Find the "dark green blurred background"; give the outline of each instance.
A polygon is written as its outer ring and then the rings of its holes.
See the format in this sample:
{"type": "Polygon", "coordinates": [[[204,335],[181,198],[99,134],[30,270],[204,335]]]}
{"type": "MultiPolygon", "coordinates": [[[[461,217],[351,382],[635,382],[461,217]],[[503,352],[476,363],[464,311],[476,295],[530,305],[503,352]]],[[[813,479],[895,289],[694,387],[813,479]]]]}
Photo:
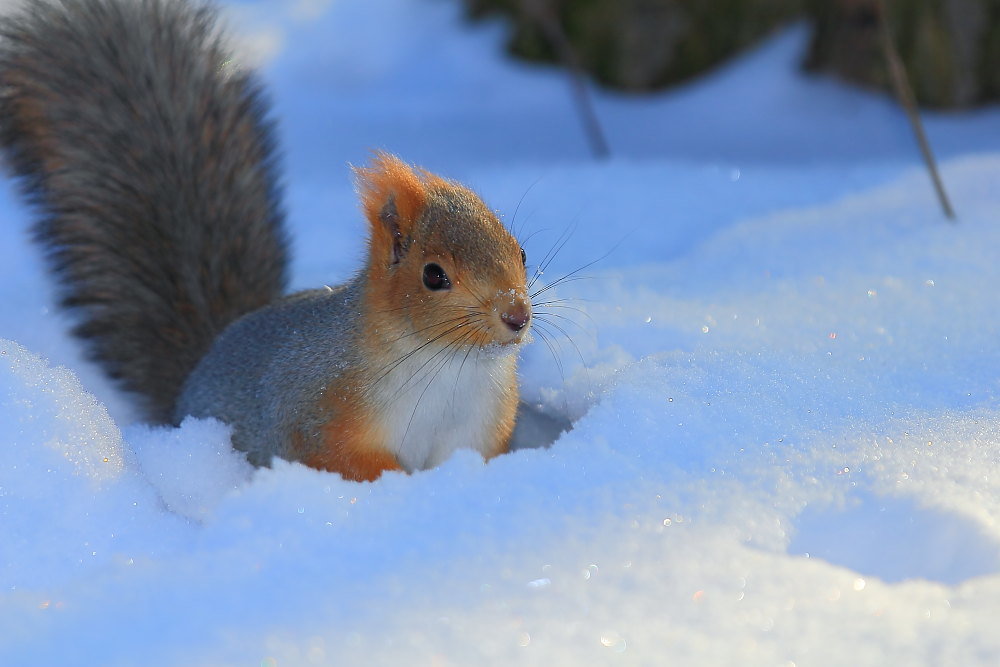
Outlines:
{"type": "MultiPolygon", "coordinates": [[[[584,70],[602,85],[619,90],[640,92],[660,89],[691,78],[726,61],[782,27],[796,21],[807,21],[812,36],[802,64],[807,70],[826,72],[862,86],[888,90],[890,84],[879,38],[877,3],[873,0],[462,0],[473,18],[498,13],[506,17],[513,27],[508,48],[513,55],[532,61],[559,62],[558,46],[546,21],[557,21],[584,70]]],[[[939,108],[963,108],[998,100],[1000,92],[1000,0],[885,0],[888,22],[918,101],[924,106],[939,108]]]]}

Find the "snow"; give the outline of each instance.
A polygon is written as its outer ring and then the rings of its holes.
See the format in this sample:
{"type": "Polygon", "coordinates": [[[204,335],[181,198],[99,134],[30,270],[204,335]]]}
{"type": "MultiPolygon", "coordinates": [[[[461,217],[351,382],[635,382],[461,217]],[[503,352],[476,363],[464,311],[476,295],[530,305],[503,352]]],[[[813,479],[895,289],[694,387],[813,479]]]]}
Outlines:
{"type": "Polygon", "coordinates": [[[7,183],[0,204],[9,231],[0,266],[0,339],[0,383],[0,656],[9,664],[463,665],[502,664],[992,665],[1000,651],[1000,458],[999,245],[1000,110],[925,117],[960,221],[943,220],[902,114],[885,98],[798,74],[794,66],[806,32],[794,27],[729,66],[672,92],[647,97],[595,96],[615,157],[605,164],[590,160],[560,72],[505,61],[500,25],[463,25],[453,4],[437,0],[244,2],[227,10],[273,91],[286,157],[290,218],[296,240],[295,286],[342,281],[358,264],[364,239],[347,167],[381,147],[473,185],[525,239],[531,268],[566,238],[542,279],[550,283],[584,265],[586,279],[557,285],[550,293],[578,310],[550,310],[555,356],[540,339],[522,353],[522,389],[537,419],[522,426],[517,451],[484,464],[476,453],[462,452],[436,469],[360,485],[292,463],[255,471],[229,446],[227,426],[189,419],[178,430],[137,425],[131,405],[80,353],[27,235],[28,213],[7,183]]]}

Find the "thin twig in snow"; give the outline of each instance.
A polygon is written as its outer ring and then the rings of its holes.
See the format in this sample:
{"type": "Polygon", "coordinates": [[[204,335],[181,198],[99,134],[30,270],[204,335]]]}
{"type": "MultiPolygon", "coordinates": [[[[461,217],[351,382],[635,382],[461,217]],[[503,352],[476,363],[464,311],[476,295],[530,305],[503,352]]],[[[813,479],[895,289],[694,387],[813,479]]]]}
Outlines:
{"type": "Polygon", "coordinates": [[[904,66],[893,41],[884,0],[874,0],[879,24],[883,49],[893,86],[897,96],[909,119],[942,208],[946,217],[953,222],[956,218],[938,171],[936,161],[925,133],[914,94],[910,85],[904,66]]]}
{"type": "Polygon", "coordinates": [[[564,30],[552,5],[552,0],[521,0],[524,11],[538,21],[547,38],[554,46],[568,73],[575,101],[591,147],[596,158],[603,159],[610,156],[610,150],[599,121],[589,96],[586,79],[575,50],[564,30]]]}

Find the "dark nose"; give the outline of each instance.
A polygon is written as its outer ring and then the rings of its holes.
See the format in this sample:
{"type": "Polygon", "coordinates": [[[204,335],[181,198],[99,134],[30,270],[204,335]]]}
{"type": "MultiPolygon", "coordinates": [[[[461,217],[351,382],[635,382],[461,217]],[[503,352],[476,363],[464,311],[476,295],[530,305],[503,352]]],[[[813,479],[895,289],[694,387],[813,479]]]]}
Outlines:
{"type": "Polygon", "coordinates": [[[518,304],[513,306],[501,313],[500,318],[513,332],[517,332],[521,330],[527,325],[530,320],[531,315],[530,310],[525,304],[518,304]]]}

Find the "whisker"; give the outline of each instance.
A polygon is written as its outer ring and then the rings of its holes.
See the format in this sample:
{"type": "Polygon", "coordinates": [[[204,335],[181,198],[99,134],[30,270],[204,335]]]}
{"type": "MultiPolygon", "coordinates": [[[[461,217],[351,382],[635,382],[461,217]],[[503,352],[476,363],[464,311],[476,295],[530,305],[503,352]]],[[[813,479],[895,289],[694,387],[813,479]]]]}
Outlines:
{"type": "Polygon", "coordinates": [[[423,343],[396,360],[375,372],[381,373],[378,378],[373,381],[370,386],[372,389],[385,378],[388,374],[415,354],[443,337],[466,326],[470,326],[469,322],[462,322],[449,328],[423,343]]]}
{"type": "Polygon", "coordinates": [[[580,361],[586,371],[587,365],[581,351],[567,331],[559,325],[549,320],[544,320],[543,324],[553,327],[561,333],[575,350],[580,361]]]}
{"type": "Polygon", "coordinates": [[[529,295],[529,298],[533,299],[542,294],[561,285],[582,280],[591,280],[595,278],[592,276],[575,276],[568,274],[564,276],[529,295]]]}
{"type": "Polygon", "coordinates": [[[597,322],[589,313],[582,309],[566,305],[555,305],[540,309],[536,309],[538,316],[543,318],[547,316],[562,317],[569,321],[576,323],[582,329],[584,328],[580,323],[575,321],[572,317],[565,316],[547,309],[552,308],[556,308],[564,310],[572,311],[586,318],[593,326],[598,327],[597,322]]]}
{"type": "Polygon", "coordinates": [[[543,231],[547,231],[544,229],[537,229],[522,240],[519,239],[522,245],[527,244],[530,240],[543,231]]]}
{"type": "MultiPolygon", "coordinates": [[[[566,274],[552,283],[531,295],[532,299],[542,293],[558,285],[581,279],[590,279],[590,277],[584,276],[577,276],[580,272],[604,260],[617,250],[632,233],[631,231],[626,234],[602,255],[588,262],[574,270],[566,274]]],[[[542,272],[536,272],[536,276],[529,282],[528,287],[529,291],[536,281],[542,272]]],[[[564,240],[563,245],[566,245],[564,240]]]]}
{"type": "Polygon", "coordinates": [[[512,236],[516,238],[519,236],[515,226],[519,210],[523,202],[527,196],[538,183],[542,180],[542,176],[540,176],[534,181],[528,187],[522,194],[516,205],[511,218],[510,228],[512,236]]]}
{"type": "Polygon", "coordinates": [[[537,319],[541,321],[548,321],[544,318],[551,317],[557,318],[559,319],[572,324],[585,332],[586,330],[579,322],[567,316],[556,313],[550,313],[542,312],[537,315],[537,319]]]}
{"type": "Polygon", "coordinates": [[[560,357],[556,351],[552,341],[550,339],[551,334],[547,333],[541,324],[536,324],[535,332],[547,347],[555,363],[560,375],[562,385],[565,385],[566,381],[563,365],[560,357]]]}
{"type": "MultiPolygon", "coordinates": [[[[398,307],[382,309],[375,309],[370,312],[373,314],[384,314],[413,309],[413,304],[409,304],[398,307]]],[[[442,310],[457,310],[465,308],[473,308],[470,306],[464,306],[460,304],[451,304],[447,305],[443,305],[437,306],[442,310]]]]}
{"type": "Polygon", "coordinates": [[[385,341],[388,343],[394,343],[409,337],[414,336],[429,330],[434,329],[440,326],[450,324],[464,320],[471,319],[474,314],[466,314],[441,321],[423,328],[399,335],[398,337],[385,341]]]}
{"type": "Polygon", "coordinates": [[[454,348],[457,349],[472,335],[472,332],[465,332],[458,340],[450,342],[435,353],[421,364],[400,387],[396,395],[398,396],[405,392],[407,388],[424,368],[436,360],[439,356],[444,355],[442,358],[444,362],[448,361],[450,351],[454,348]]]}
{"type": "Polygon", "coordinates": [[[556,308],[574,308],[566,304],[578,302],[592,303],[593,300],[576,297],[572,298],[562,298],[552,299],[545,301],[532,302],[533,307],[534,306],[556,308]]]}
{"type": "Polygon", "coordinates": [[[477,293],[466,283],[460,283],[461,287],[472,296],[472,297],[479,305],[483,309],[483,313],[485,317],[485,311],[488,310],[488,305],[486,299],[477,293]]]}
{"type": "Polygon", "coordinates": [[[533,274],[527,285],[529,291],[535,283],[541,276],[550,264],[566,245],[576,229],[576,224],[569,226],[562,232],[553,245],[542,259],[537,265],[533,274]]]}

